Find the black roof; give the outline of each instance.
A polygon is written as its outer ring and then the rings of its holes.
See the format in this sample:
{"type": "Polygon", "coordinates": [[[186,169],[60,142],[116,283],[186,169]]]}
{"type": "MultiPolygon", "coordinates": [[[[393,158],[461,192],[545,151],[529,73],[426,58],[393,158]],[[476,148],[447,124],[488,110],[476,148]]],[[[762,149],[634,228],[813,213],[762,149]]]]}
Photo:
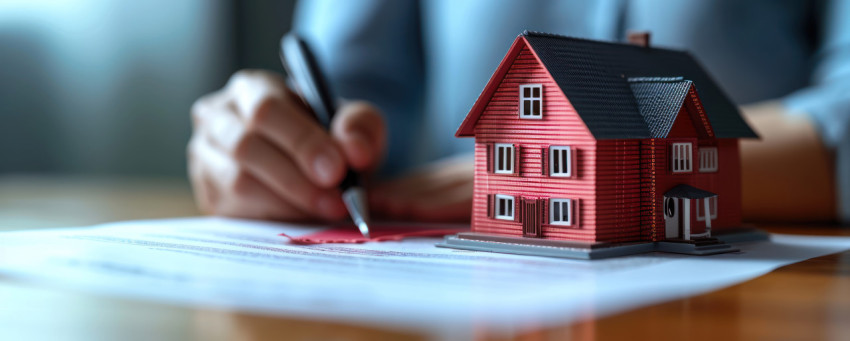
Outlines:
{"type": "Polygon", "coordinates": [[[653,138],[666,138],[671,128],[692,84],[691,80],[685,80],[681,77],[635,77],[627,79],[641,115],[653,138]]]}
{"type": "MultiPolygon", "coordinates": [[[[582,119],[596,139],[649,138],[658,127],[645,121],[628,78],[647,77],[679,77],[692,81],[699,94],[703,106],[716,137],[725,138],[758,137],[742,118],[735,104],[727,97],[696,60],[687,52],[581,39],[551,34],[525,31],[523,35],[561,89],[571,102],[582,119]]],[[[652,96],[647,93],[655,90],[672,91],[668,86],[647,86],[637,85],[643,97],[652,96]]]]}
{"type": "Polygon", "coordinates": [[[670,190],[663,194],[664,197],[675,198],[700,199],[713,197],[718,195],[717,194],[707,191],[690,186],[691,185],[680,184],[670,189],[670,190]]]}

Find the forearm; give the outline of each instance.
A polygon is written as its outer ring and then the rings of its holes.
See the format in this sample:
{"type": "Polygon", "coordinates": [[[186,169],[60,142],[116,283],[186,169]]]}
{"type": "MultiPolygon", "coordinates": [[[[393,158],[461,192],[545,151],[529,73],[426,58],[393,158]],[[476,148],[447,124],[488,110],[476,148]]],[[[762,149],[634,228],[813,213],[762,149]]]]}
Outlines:
{"type": "Polygon", "coordinates": [[[744,219],[751,221],[811,222],[836,221],[836,199],[835,160],[832,151],[823,145],[822,140],[813,124],[806,115],[787,115],[781,103],[771,101],[742,107],[745,117],[761,136],[761,140],[742,140],[741,147],[742,170],[743,210],[744,219]]]}

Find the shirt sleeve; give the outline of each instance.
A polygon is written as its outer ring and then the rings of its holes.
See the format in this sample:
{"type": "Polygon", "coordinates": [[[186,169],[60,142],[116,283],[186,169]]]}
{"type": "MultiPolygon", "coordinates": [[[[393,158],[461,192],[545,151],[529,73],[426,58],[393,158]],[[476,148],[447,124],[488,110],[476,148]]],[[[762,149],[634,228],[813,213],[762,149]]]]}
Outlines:
{"type": "Polygon", "coordinates": [[[838,193],[838,211],[843,223],[850,223],[850,0],[825,1],[820,13],[820,38],[815,55],[814,66],[811,79],[811,85],[786,97],[785,104],[792,114],[806,114],[811,117],[823,140],[824,144],[835,151],[836,161],[836,181],[838,193]]]}
{"type": "Polygon", "coordinates": [[[385,173],[394,173],[408,166],[416,138],[410,135],[422,118],[424,79],[418,2],[411,0],[377,0],[355,1],[312,0],[299,2],[294,23],[295,29],[311,44],[336,95],[347,99],[366,100],[373,103],[383,111],[388,127],[388,153],[386,161],[382,168],[385,173]]]}

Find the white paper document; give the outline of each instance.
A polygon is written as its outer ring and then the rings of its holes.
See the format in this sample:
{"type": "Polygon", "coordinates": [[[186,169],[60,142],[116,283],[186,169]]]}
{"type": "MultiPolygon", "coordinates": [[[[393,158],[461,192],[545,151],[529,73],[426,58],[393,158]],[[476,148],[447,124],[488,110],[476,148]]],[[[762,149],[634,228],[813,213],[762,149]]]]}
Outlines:
{"type": "Polygon", "coordinates": [[[560,324],[586,317],[588,312],[600,316],[654,303],[706,292],[754,278],[782,265],[850,249],[850,238],[773,235],[771,241],[740,244],[741,252],[709,256],[694,256],[654,253],[593,261],[558,259],[434,248],[437,238],[421,238],[395,242],[357,244],[291,245],[279,233],[296,236],[314,232],[317,228],[217,218],[188,218],[107,224],[97,227],[0,233],[0,277],[39,282],[89,292],[193,306],[218,307],[261,313],[333,319],[384,326],[389,325],[454,335],[482,327],[518,329],[525,325],[560,324]]]}

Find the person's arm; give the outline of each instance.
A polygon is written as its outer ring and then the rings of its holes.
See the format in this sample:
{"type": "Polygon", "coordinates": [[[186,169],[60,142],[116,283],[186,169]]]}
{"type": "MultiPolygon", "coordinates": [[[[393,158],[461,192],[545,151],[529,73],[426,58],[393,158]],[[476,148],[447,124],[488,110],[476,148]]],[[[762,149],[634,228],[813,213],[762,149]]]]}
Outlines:
{"type": "MultiPolygon", "coordinates": [[[[794,116],[800,116],[803,121],[811,122],[811,126],[819,135],[821,144],[833,154],[833,163],[835,208],[837,219],[850,224],[850,1],[824,1],[817,20],[819,27],[818,38],[810,86],[793,93],[782,100],[787,114],[771,120],[786,122],[792,121],[794,116]]],[[[805,183],[818,181],[815,177],[828,175],[813,169],[811,175],[798,181],[805,183]]],[[[799,163],[807,159],[797,160],[789,158],[789,163],[799,163]]],[[[808,128],[798,127],[795,132],[799,133],[808,128]]],[[[812,152],[819,153],[817,147],[813,147],[812,152]]],[[[770,141],[766,140],[766,145],[770,146],[770,141]]],[[[786,184],[776,184],[782,186],[786,184]]]]}
{"type": "Polygon", "coordinates": [[[743,219],[749,221],[770,221],[793,222],[834,221],[836,217],[834,159],[833,152],[824,146],[819,135],[808,116],[796,115],[789,115],[779,101],[771,101],[748,106],[741,108],[747,120],[760,136],[760,140],[743,139],[741,143],[743,207],[743,219]]]}
{"type": "Polygon", "coordinates": [[[313,0],[299,2],[293,28],[311,44],[323,69],[326,73],[334,91],[340,97],[368,101],[375,104],[385,115],[389,133],[388,156],[382,170],[383,174],[396,173],[408,166],[417,142],[415,134],[421,121],[423,109],[424,75],[419,16],[419,5],[417,1],[378,0],[350,1],[313,0]]]}
{"type": "Polygon", "coordinates": [[[370,205],[376,212],[377,217],[400,220],[454,222],[466,222],[470,220],[473,194],[474,172],[474,159],[472,154],[461,154],[424,165],[400,177],[387,181],[383,181],[370,190],[370,205]]]}

